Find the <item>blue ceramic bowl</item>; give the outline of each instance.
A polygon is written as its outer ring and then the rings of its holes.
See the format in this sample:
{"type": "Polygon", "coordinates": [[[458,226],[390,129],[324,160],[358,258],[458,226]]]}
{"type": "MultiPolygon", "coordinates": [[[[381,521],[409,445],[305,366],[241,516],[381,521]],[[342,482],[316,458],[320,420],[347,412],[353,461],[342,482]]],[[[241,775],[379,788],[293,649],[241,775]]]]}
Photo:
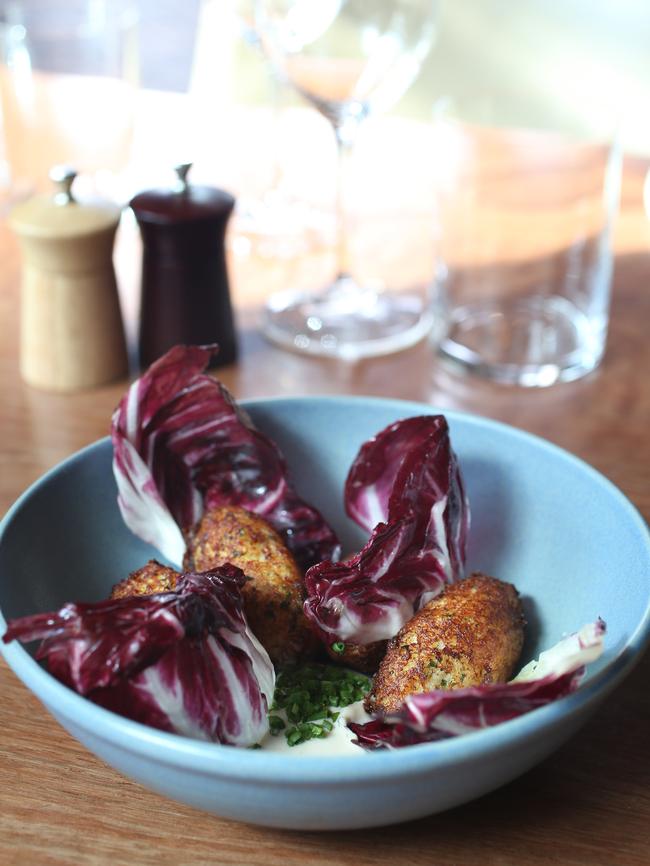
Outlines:
{"type": "MultiPolygon", "coordinates": [[[[151,729],[100,708],[57,682],[16,642],[2,648],[12,669],[71,734],[117,770],[162,794],[228,818],[277,827],[309,829],[361,828],[413,819],[466,802],[504,784],[537,763],[571,736],[636,663],[650,637],[650,545],[647,528],[633,507],[613,485],[586,464],[542,440],[495,422],[447,411],[454,447],[460,458],[473,512],[468,565],[514,583],[523,596],[530,626],[524,653],[525,661],[600,615],[607,623],[606,651],[576,694],[499,726],[447,741],[349,757],[293,757],[203,743],[151,729]]],[[[124,528],[117,508],[108,438],[72,456],[33,485],[7,513],[0,530],[0,634],[6,619],[57,608],[69,600],[96,600],[106,596],[112,585],[155,553],[124,528]]],[[[342,486],[348,468],[361,443],[395,419],[434,411],[429,406],[392,400],[318,397],[251,401],[245,404],[255,423],[278,443],[287,457],[298,489],[324,512],[350,550],[362,540],[342,510],[342,486]]]]}

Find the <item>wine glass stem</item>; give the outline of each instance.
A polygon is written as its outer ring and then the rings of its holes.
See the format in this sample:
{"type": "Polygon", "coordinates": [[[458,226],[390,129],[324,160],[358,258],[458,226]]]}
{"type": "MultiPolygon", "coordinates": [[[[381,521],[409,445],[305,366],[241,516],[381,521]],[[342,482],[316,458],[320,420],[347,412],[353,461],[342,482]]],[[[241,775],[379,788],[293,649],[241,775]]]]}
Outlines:
{"type": "Polygon", "coordinates": [[[335,217],[336,221],[336,243],[337,269],[335,285],[341,288],[346,280],[350,279],[349,248],[350,227],[349,216],[345,200],[345,184],[356,131],[356,124],[344,123],[333,123],[337,148],[336,187],[335,217]]]}
{"type": "Polygon", "coordinates": [[[284,176],[281,157],[280,126],[284,104],[284,92],[283,85],[277,73],[272,71],[269,82],[270,96],[272,133],[272,167],[271,191],[276,192],[283,186],[284,176]]]}

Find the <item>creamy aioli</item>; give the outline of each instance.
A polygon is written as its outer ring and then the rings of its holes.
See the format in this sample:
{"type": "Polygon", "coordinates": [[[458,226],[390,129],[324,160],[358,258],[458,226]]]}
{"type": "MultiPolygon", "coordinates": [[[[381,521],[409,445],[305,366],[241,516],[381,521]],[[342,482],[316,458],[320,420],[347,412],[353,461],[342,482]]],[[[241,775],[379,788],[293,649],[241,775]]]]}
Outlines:
{"type": "Polygon", "coordinates": [[[363,723],[370,721],[372,717],[363,709],[363,701],[361,700],[339,710],[340,714],[334,725],[333,730],[326,736],[322,738],[314,738],[293,746],[288,746],[284,730],[276,735],[268,734],[260,744],[263,750],[299,757],[304,756],[333,756],[366,754],[366,751],[353,743],[354,734],[347,726],[348,721],[363,723]]]}

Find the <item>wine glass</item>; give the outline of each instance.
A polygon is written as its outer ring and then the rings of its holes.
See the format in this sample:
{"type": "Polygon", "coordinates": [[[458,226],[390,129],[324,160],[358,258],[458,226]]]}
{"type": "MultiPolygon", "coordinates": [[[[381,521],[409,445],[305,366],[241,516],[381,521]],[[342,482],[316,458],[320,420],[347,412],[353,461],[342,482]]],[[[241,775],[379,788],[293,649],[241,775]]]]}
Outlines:
{"type": "MultiPolygon", "coordinates": [[[[268,80],[268,97],[271,115],[271,130],[268,138],[270,177],[267,188],[261,194],[247,194],[238,197],[234,218],[233,247],[236,254],[242,257],[254,255],[270,258],[290,258],[304,253],[308,248],[307,236],[313,222],[312,216],[304,202],[295,198],[288,188],[280,153],[278,128],[280,123],[286,90],[285,83],[274,73],[268,80]]],[[[233,8],[240,34],[245,44],[256,53],[263,53],[260,36],[255,28],[255,0],[235,0],[233,8]]],[[[205,5],[215,4],[217,15],[221,15],[222,0],[205,0],[205,5]]]]}
{"type": "Polygon", "coordinates": [[[351,361],[392,352],[414,344],[431,330],[431,311],[419,295],[378,290],[356,283],[348,262],[347,238],[349,233],[343,201],[344,164],[353,145],[358,127],[371,111],[384,110],[394,104],[414,81],[435,38],[438,0],[256,0],[255,26],[263,48],[276,71],[329,120],[336,137],[338,157],[336,208],[337,218],[337,274],[332,283],[317,293],[292,290],[272,295],[265,310],[262,326],[267,338],[287,348],[314,355],[332,356],[351,361]]]}

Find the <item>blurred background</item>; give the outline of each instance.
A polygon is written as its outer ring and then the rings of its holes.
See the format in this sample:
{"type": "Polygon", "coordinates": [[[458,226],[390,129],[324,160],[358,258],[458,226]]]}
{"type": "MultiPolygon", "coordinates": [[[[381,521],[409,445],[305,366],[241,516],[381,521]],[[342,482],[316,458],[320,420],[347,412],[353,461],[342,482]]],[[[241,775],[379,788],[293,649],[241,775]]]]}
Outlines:
{"type": "MultiPolygon", "coordinates": [[[[500,94],[502,123],[514,126],[554,128],[590,137],[609,137],[615,125],[627,152],[650,154],[650,125],[646,108],[650,91],[650,8],[645,0],[564,0],[550,3],[542,0],[440,0],[437,43],[424,62],[418,78],[389,114],[425,123],[431,122],[437,99],[452,97],[467,118],[481,122],[481,93],[492,90],[500,94]]],[[[145,154],[136,146],[131,158],[142,160],[140,180],[158,171],[183,150],[202,155],[207,131],[216,135],[209,143],[213,163],[224,176],[249,184],[263,182],[266,157],[256,142],[243,142],[233,122],[237,106],[270,108],[269,68],[261,54],[246,40],[242,21],[253,0],[131,0],[139,18],[135,28],[132,80],[145,90],[176,95],[161,107],[152,100],[147,113],[138,115],[138,127],[149,127],[146,145],[158,134],[157,145],[145,154]],[[191,103],[199,103],[195,117],[191,103]],[[204,140],[196,140],[196,132],[203,133],[204,140]],[[238,166],[230,164],[235,153],[238,166]],[[211,109],[203,98],[207,92],[211,109]]],[[[53,43],[51,55],[38,58],[42,72],[57,72],[63,67],[53,43]]],[[[283,88],[282,108],[305,108],[304,101],[289,88],[283,88]]],[[[4,0],[1,14],[4,21],[20,0],[4,0]]],[[[4,118],[11,131],[12,117],[4,118]]]]}
{"type": "MultiPolygon", "coordinates": [[[[132,96],[121,93],[112,116],[110,99],[83,98],[83,63],[75,89],[66,96],[70,117],[56,116],[58,125],[73,124],[65,161],[76,162],[84,175],[83,148],[94,151],[111,176],[94,187],[124,201],[140,189],[171,182],[174,163],[194,161],[193,181],[213,183],[231,191],[239,201],[230,241],[232,253],[242,265],[236,283],[246,282],[246,260],[259,255],[279,264],[277,284],[286,284],[296,251],[331,257],[333,200],[336,168],[335,144],[327,121],[288,86],[272,82],[268,63],[246,34],[245,20],[252,4],[243,0],[132,0],[137,13],[127,79],[132,96]],[[272,237],[252,205],[273,188],[309,209],[274,217],[272,237]]],[[[430,243],[434,186],[448,156],[434,136],[436,113],[450,103],[466,120],[482,122],[482,92],[499,92],[499,113],[489,121],[511,126],[556,130],[587,139],[608,140],[616,136],[628,154],[650,155],[650,123],[647,112],[650,96],[650,7],[645,0],[562,0],[440,0],[437,39],[414,84],[388,112],[371,116],[359,133],[347,195],[350,212],[362,229],[355,233],[355,257],[363,270],[364,233],[375,236],[382,223],[385,231],[397,212],[412,228],[403,234],[420,251],[430,243]]],[[[58,153],[29,153],[16,120],[17,98],[4,68],[2,79],[4,183],[11,175],[25,187],[44,188],[48,165],[61,159],[58,153]]],[[[433,260],[400,253],[400,263],[415,261],[420,272],[402,276],[406,284],[424,277],[433,260]]],[[[62,70],[56,51],[38,61],[44,75],[62,70]]],[[[1,7],[5,26],[16,3],[5,2],[1,7]]],[[[384,270],[391,267],[389,248],[385,250],[384,270]]],[[[255,286],[246,286],[247,297],[254,299],[255,286]]],[[[45,110],[31,121],[46,122],[45,110]]]]}
{"type": "MultiPolygon", "coordinates": [[[[550,124],[590,135],[607,135],[611,130],[611,116],[621,116],[626,148],[650,154],[650,123],[646,109],[650,94],[650,8],[645,0],[565,0],[558,2],[541,0],[441,0],[438,45],[425,60],[419,78],[391,112],[425,121],[429,120],[435,96],[452,91],[466,108],[480,115],[476,90],[497,89],[503,96],[503,122],[515,125],[550,124]],[[491,79],[476,81],[475,68],[491,69],[491,79]]],[[[251,50],[239,36],[233,15],[247,3],[221,0],[210,11],[210,21],[201,21],[201,0],[135,0],[140,12],[141,84],[146,88],[184,92],[214,71],[221,74],[211,82],[217,98],[263,104],[268,101],[268,69],[260,55],[251,50]]]]}

